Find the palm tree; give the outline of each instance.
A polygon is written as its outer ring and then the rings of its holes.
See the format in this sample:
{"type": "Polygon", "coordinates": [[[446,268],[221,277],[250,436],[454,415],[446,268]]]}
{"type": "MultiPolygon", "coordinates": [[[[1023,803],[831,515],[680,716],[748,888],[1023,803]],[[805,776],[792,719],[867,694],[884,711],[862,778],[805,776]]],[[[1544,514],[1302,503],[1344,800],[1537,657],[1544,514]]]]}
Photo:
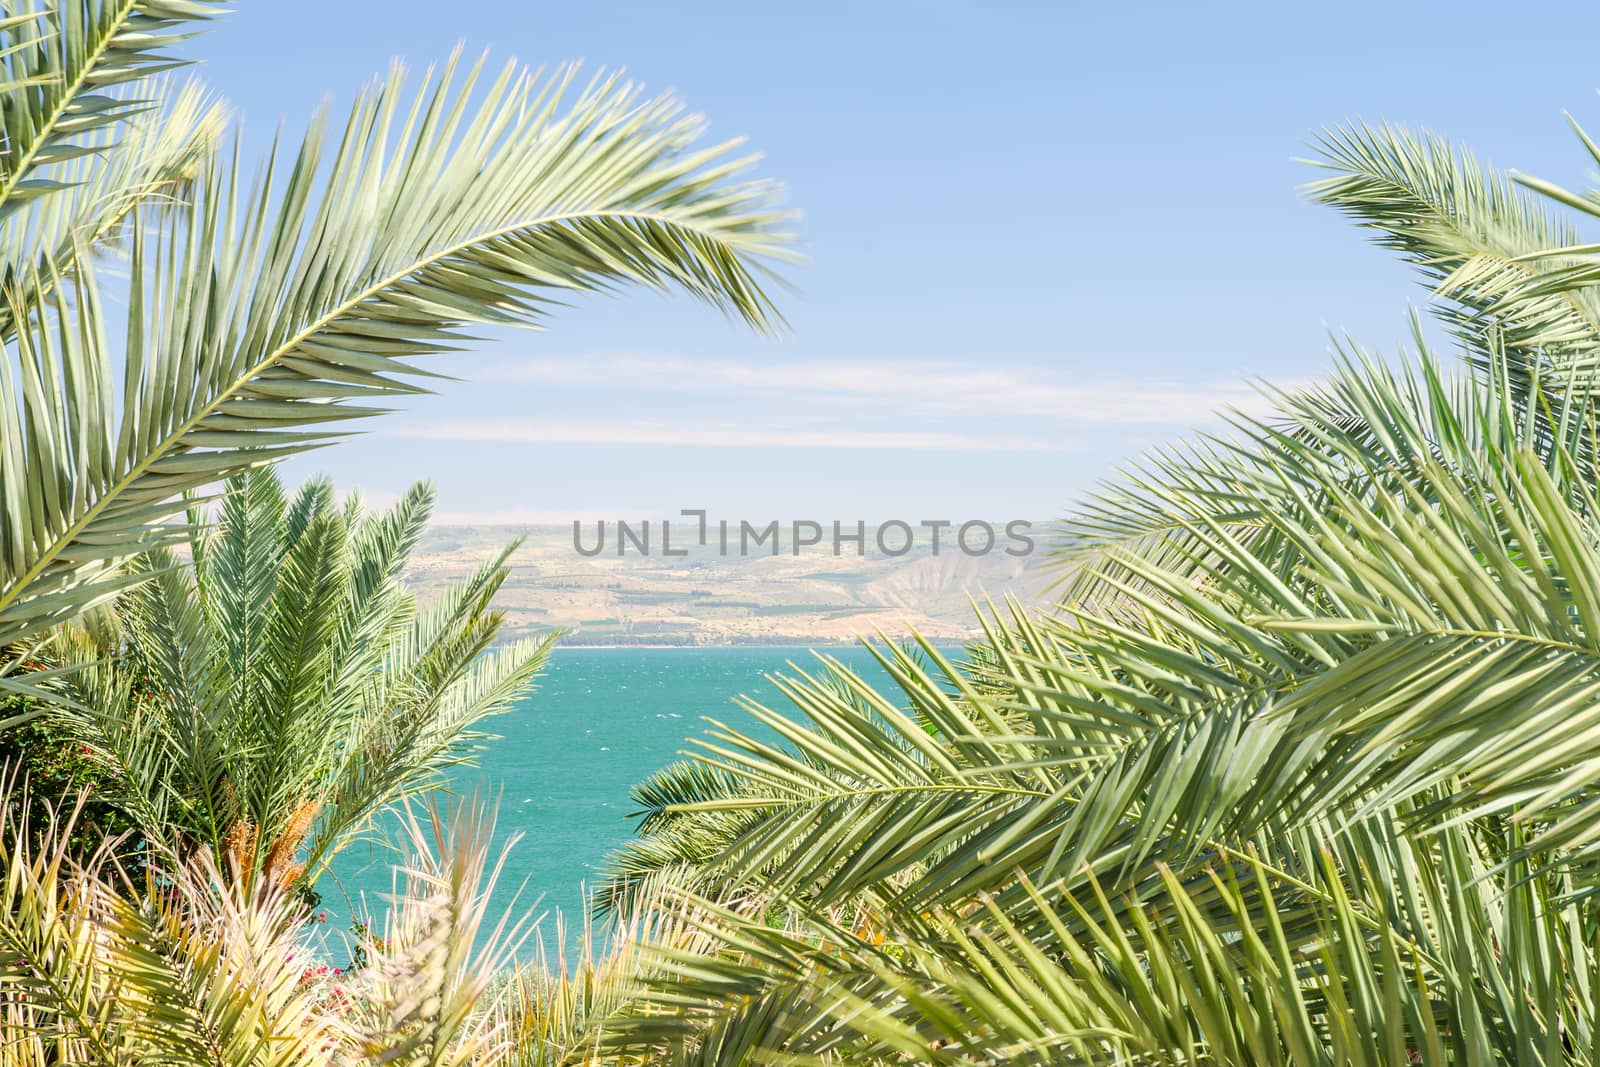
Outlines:
{"type": "Polygon", "coordinates": [[[701,146],[702,122],[668,97],[647,100],[618,77],[596,77],[573,93],[574,69],[546,76],[452,59],[412,88],[398,66],[363,93],[340,125],[320,116],[300,144],[281,139],[258,170],[228,144],[223,111],[195,88],[173,89],[150,76],[179,65],[170,48],[222,10],[213,0],[28,0],[0,16],[0,333],[8,353],[0,380],[0,645],[28,640],[137,581],[120,564],[183,535],[164,521],[182,508],[181,495],[338,437],[344,427],[437,375],[419,364],[460,344],[465,324],[539,324],[565,295],[638,285],[682,290],[762,330],[777,320],[761,278],[789,246],[767,185],[742,179],[750,160],[732,153],[736,143],[701,146]],[[107,307],[116,304],[126,329],[114,341],[107,307]]]}
{"type": "Polygon", "coordinates": [[[637,789],[644,835],[617,858],[611,899],[626,903],[647,877],[680,882],[678,911],[723,938],[718,954],[659,950],[650,994],[609,1026],[608,1049],[730,1065],[780,1055],[850,1062],[1193,1064],[1600,1063],[1600,793],[1600,496],[1594,354],[1600,350],[1599,251],[1549,215],[1548,201],[1600,216],[1600,200],[1526,179],[1521,189],[1435,137],[1362,127],[1328,134],[1319,158],[1334,174],[1310,187],[1421,267],[1463,362],[1446,366],[1418,326],[1415,351],[1387,364],[1343,343],[1329,382],[1276,397],[1273,417],[1233,416],[1230,432],[1164,451],[1115,477],[1063,527],[1064,595],[1050,609],[995,612],[968,659],[881,653],[892,687],[878,690],[835,662],[779,680],[787,711],[746,703],[763,731],[717,725],[691,758],[637,789]]]}
{"type": "MultiPolygon", "coordinates": [[[[214,535],[171,520],[221,483],[340,437],[349,424],[443,376],[423,365],[461,345],[471,324],[538,326],[563,299],[636,285],[685,292],[762,331],[781,321],[763,286],[791,245],[769,185],[750,181],[736,142],[705,144],[702,120],[613,76],[580,83],[571,67],[549,76],[453,59],[414,82],[398,66],[363,93],[341,123],[318,117],[302,140],[280,138],[260,167],[244,160],[223,107],[198,87],[161,80],[181,63],[172,49],[223,10],[216,0],[23,0],[0,9],[0,562],[0,646],[22,653],[0,667],[0,688],[55,698],[59,675],[16,672],[63,623],[120,596],[131,656],[156,683],[131,720],[108,714],[115,701],[79,703],[77,725],[123,776],[119,799],[139,816],[149,860],[138,880],[105,852],[78,854],[68,811],[30,828],[15,782],[1,787],[0,1063],[493,1064],[509,1056],[508,1022],[478,1005],[519,932],[480,930],[494,872],[481,810],[409,822],[418,858],[400,872],[390,931],[355,984],[329,984],[306,970],[304,905],[287,889],[300,851],[313,871],[380,805],[412,792],[461,752],[467,730],[528,680],[538,649],[525,646],[474,659],[497,625],[487,606],[500,561],[436,604],[413,612],[389,571],[426,500],[413,493],[394,514],[366,520],[338,512],[317,486],[277,509],[273,482],[253,475],[223,497],[224,530],[214,535]],[[188,540],[197,550],[192,573],[162,554],[188,540]],[[258,644],[237,644],[242,619],[258,644]]],[[[128,663],[99,663],[69,680],[81,695],[126,691],[128,663]]]]}
{"type": "Polygon", "coordinates": [[[289,498],[270,468],[230,480],[215,523],[194,512],[186,528],[191,567],[163,549],[139,558],[130,573],[149,576],[116,602],[125,648],[109,655],[83,630],[67,640],[77,659],[64,678],[71,702],[50,712],[103,769],[102,786],[161,855],[182,855],[201,845],[240,874],[262,872],[285,885],[312,878],[374,814],[434,784],[442,770],[472,757],[482,719],[504,710],[530,689],[555,634],[494,648],[504,616],[489,605],[506,576],[515,542],[427,604],[418,604],[401,577],[431,513],[433,492],[425,483],[414,486],[386,513],[367,515],[356,497],[339,506],[329,482],[314,479],[289,498]]]}
{"type": "Polygon", "coordinates": [[[505,1015],[484,1007],[489,989],[529,933],[528,923],[494,923],[487,906],[500,870],[490,850],[494,822],[481,803],[463,804],[447,815],[432,807],[403,817],[406,860],[395,873],[396,904],[378,938],[369,940],[365,964],[353,973],[338,973],[305,923],[305,905],[282,885],[263,878],[246,887],[203,852],[163,869],[131,894],[104,851],[75,866],[65,842],[74,814],[64,810],[50,826],[32,829],[15,824],[16,796],[8,782],[0,790],[6,826],[0,837],[0,862],[8,874],[0,891],[0,939],[7,945],[0,1004],[0,1062],[10,1067],[79,1063],[108,1067],[205,1063],[261,1067],[339,1067],[377,1062],[452,1067],[484,1067],[512,1061],[512,1034],[505,1015]]]}

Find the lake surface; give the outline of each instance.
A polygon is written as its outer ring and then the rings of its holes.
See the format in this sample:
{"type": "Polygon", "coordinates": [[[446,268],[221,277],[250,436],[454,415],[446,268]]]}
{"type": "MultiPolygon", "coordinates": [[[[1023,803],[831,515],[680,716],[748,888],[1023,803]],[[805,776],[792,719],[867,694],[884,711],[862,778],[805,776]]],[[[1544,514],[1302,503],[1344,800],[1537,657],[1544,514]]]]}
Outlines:
{"type": "MultiPolygon", "coordinates": [[[[705,715],[740,728],[755,725],[731,700],[742,692],[782,711],[788,706],[764,675],[786,671],[790,662],[811,673],[821,668],[812,652],[803,648],[765,647],[670,648],[555,649],[537,690],[510,712],[488,722],[487,728],[502,736],[490,743],[474,767],[462,768],[452,777],[453,790],[463,794],[478,790],[498,800],[497,844],[521,833],[497,890],[497,903],[508,906],[520,885],[519,908],[538,900],[541,912],[557,907],[574,921],[580,913],[585,887],[596,883],[607,855],[633,833],[629,788],[689,749],[686,739],[706,730],[705,715]]],[[[390,890],[393,852],[358,842],[338,858],[333,874],[320,882],[331,931],[342,927],[351,913],[347,900],[366,899],[368,909],[377,913],[390,890]]],[[[888,680],[867,650],[855,646],[823,650],[875,682],[888,680]]]]}

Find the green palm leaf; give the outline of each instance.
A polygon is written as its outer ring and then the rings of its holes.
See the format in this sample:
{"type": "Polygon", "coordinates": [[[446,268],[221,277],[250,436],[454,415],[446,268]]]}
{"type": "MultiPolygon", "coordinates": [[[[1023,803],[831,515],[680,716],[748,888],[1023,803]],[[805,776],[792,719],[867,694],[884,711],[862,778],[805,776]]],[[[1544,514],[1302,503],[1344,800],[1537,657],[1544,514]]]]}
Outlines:
{"type": "Polygon", "coordinates": [[[694,147],[703,124],[668,98],[641,103],[635,90],[612,78],[593,82],[563,111],[570,71],[544,81],[510,67],[489,80],[479,64],[457,81],[454,63],[409,101],[398,72],[360,98],[330,159],[319,124],[291,163],[248,194],[236,164],[211,160],[193,180],[193,210],[159,222],[142,209],[132,217],[129,327],[120,388],[92,278],[74,284],[70,302],[56,285],[69,264],[46,263],[11,294],[21,359],[13,377],[0,377],[7,517],[0,529],[0,639],[33,632],[120,588],[110,568],[120,558],[172,539],[164,524],[178,494],[337,437],[331,426],[378,411],[371,402],[418,391],[416,359],[451,348],[463,323],[538,322],[561,291],[607,291],[628,283],[683,289],[761,328],[777,321],[759,280],[762,263],[787,249],[768,186],[731,181],[746,165],[722,147],[694,147]],[[32,402],[46,394],[62,397],[44,422],[32,402]]]}
{"type": "Polygon", "coordinates": [[[0,128],[4,133],[4,149],[0,156],[0,220],[8,221],[14,213],[37,200],[73,186],[72,177],[48,170],[54,165],[106,152],[110,142],[95,135],[150,107],[147,100],[106,91],[185,64],[169,55],[169,48],[193,35],[192,24],[216,17],[223,9],[213,0],[23,0],[0,19],[0,128]]]}
{"type": "Polygon", "coordinates": [[[1503,175],[1480,164],[1469,152],[1436,136],[1388,126],[1376,128],[1356,126],[1326,132],[1316,140],[1313,164],[1336,173],[1306,187],[1311,198],[1341,210],[1416,267],[1442,302],[1434,308],[1471,353],[1486,363],[1494,350],[1529,368],[1585,351],[1600,333],[1600,301],[1594,293],[1571,289],[1530,299],[1526,289],[1551,265],[1528,257],[1580,243],[1572,221],[1552,215],[1546,198],[1523,189],[1503,175]]]}
{"type": "Polygon", "coordinates": [[[217,855],[245,848],[234,861],[284,877],[312,879],[381,813],[434,785],[448,769],[472,758],[486,738],[480,725],[529,692],[555,638],[554,633],[495,646],[503,617],[489,603],[509,570],[506,559],[515,544],[420,607],[402,582],[403,568],[432,511],[432,489],[415,486],[390,511],[373,515],[337,501],[327,481],[313,481],[289,497],[270,469],[230,481],[211,526],[199,515],[184,531],[191,541],[192,567],[165,550],[140,558],[130,571],[139,582],[118,601],[121,637],[107,650],[76,629],[63,634],[68,664],[81,668],[60,681],[72,705],[49,711],[109,771],[107,800],[120,804],[149,841],[179,854],[198,846],[217,855]]]}

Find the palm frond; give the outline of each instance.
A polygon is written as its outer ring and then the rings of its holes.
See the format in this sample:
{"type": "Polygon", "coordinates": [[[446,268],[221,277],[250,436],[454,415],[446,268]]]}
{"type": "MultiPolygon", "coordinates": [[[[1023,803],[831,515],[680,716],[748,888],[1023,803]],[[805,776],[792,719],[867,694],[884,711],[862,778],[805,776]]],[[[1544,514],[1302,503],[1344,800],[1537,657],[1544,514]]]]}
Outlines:
{"type": "MultiPolygon", "coordinates": [[[[142,205],[152,213],[181,210],[203,159],[215,149],[225,126],[226,109],[194,81],[174,88],[163,79],[147,87],[149,99],[160,103],[87,135],[97,151],[43,169],[62,188],[0,219],[0,289],[21,285],[42,252],[57,264],[71,264],[80,250],[90,256],[115,256],[123,250],[129,216],[142,205]]],[[[9,304],[0,307],[0,337],[10,340],[16,327],[9,304]]]]}
{"type": "Polygon", "coordinates": [[[141,582],[119,600],[120,642],[107,649],[72,627],[60,634],[67,651],[58,685],[75,705],[48,712],[117,782],[110,797],[150,838],[181,854],[197,846],[221,855],[239,834],[249,838],[243,865],[311,879],[382,811],[435,785],[450,768],[473,758],[487,737],[481,725],[530,691],[557,635],[547,634],[494,648],[502,619],[489,602],[507,573],[506,550],[419,610],[403,582],[403,568],[427,518],[432,491],[415,486],[388,512],[369,516],[357,506],[339,504],[326,481],[313,480],[291,497],[269,468],[230,481],[212,519],[197,510],[183,534],[195,548],[191,564],[164,550],[140,558],[130,575],[141,582]]]}
{"type": "Polygon", "coordinates": [[[1468,151],[1435,135],[1389,126],[1374,128],[1357,126],[1327,131],[1315,141],[1315,165],[1337,172],[1306,187],[1308,195],[1343,212],[1416,267],[1441,301],[1434,308],[1474,359],[1487,366],[1495,352],[1525,372],[1555,364],[1566,370],[1600,338],[1600,301],[1593,292],[1570,290],[1530,295],[1528,285],[1554,264],[1530,258],[1580,243],[1573,220],[1552,214],[1549,201],[1477,161],[1468,151]]]}
{"type": "Polygon", "coordinates": [[[183,65],[169,50],[194,33],[194,25],[217,16],[224,9],[214,0],[23,0],[0,19],[0,128],[5,134],[0,159],[0,219],[7,219],[23,206],[73,185],[70,177],[50,172],[50,166],[105,152],[109,142],[94,135],[148,108],[148,101],[133,94],[121,95],[105,92],[183,65]]]}
{"type": "Polygon", "coordinates": [[[410,812],[402,825],[409,842],[410,862],[397,870],[394,901],[380,946],[350,983],[349,1029],[353,1051],[364,1061],[435,1067],[473,1067],[504,1062],[513,1044],[503,1017],[485,1009],[490,982],[507,967],[532,930],[528,916],[516,921],[508,915],[492,925],[487,906],[512,842],[493,855],[493,818],[481,802],[464,802],[448,813],[431,806],[421,816],[410,812]]]}
{"type": "Polygon", "coordinates": [[[561,292],[606,291],[629,284],[684,290],[760,328],[777,322],[759,274],[788,248],[768,185],[735,181],[748,161],[729,156],[731,145],[697,148],[703,124],[668,98],[641,103],[636,90],[613,78],[595,81],[562,109],[571,71],[543,80],[509,67],[490,81],[480,63],[458,78],[454,62],[407,103],[399,72],[360,98],[330,159],[319,123],[286,169],[269,171],[256,191],[246,192],[237,163],[211,159],[193,179],[193,210],[159,225],[142,209],[131,218],[129,330],[119,390],[95,284],[74,264],[46,260],[10,291],[21,359],[0,378],[7,520],[0,528],[0,640],[33,632],[115,591],[114,562],[171,540],[164,520],[180,494],[336,437],[333,426],[375,412],[372,402],[417,391],[415,359],[451,348],[465,323],[538,322],[561,292]],[[55,394],[60,418],[40,420],[34,397],[55,394]],[[75,279],[70,302],[57,286],[68,270],[75,279]]]}

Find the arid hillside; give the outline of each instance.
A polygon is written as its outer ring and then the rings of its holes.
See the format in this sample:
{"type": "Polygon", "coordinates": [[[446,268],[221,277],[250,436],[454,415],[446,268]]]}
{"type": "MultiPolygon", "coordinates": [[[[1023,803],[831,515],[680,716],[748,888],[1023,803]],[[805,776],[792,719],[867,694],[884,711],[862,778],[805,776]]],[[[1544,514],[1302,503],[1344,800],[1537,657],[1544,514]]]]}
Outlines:
{"type": "Polygon", "coordinates": [[[972,557],[948,545],[936,556],[924,544],[897,558],[878,552],[870,535],[864,556],[848,548],[836,557],[828,543],[803,549],[797,556],[786,543],[777,556],[764,549],[745,556],[692,545],[687,556],[642,555],[631,549],[619,558],[613,546],[589,558],[575,551],[571,527],[432,527],[415,554],[408,579],[425,599],[440,585],[475,568],[500,547],[521,535],[526,540],[512,558],[513,573],[496,600],[508,615],[507,636],[558,626],[568,631],[567,644],[659,644],[836,643],[880,631],[898,638],[913,628],[931,638],[960,641],[977,633],[972,599],[1013,597],[1029,602],[1039,597],[1047,583],[1041,550],[1023,559],[999,550],[972,557]]]}

